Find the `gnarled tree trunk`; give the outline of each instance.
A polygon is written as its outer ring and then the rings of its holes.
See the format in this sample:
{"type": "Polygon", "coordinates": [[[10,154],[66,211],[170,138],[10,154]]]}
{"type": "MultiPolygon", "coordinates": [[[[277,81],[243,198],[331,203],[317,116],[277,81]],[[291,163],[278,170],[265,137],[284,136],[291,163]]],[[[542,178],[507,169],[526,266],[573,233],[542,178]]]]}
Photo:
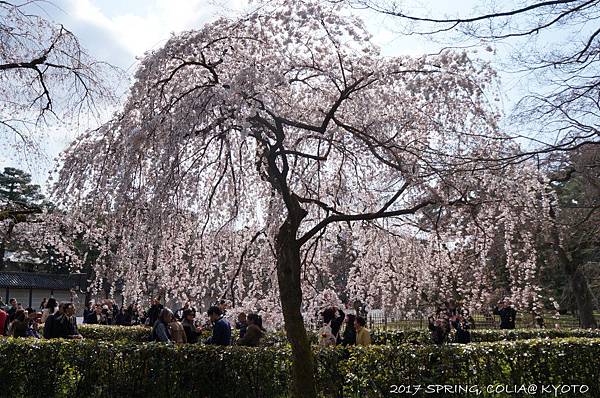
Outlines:
{"type": "Polygon", "coordinates": [[[591,294],[587,280],[580,266],[572,266],[571,272],[567,272],[572,290],[577,306],[580,323],[581,328],[595,328],[598,326],[593,314],[593,298],[591,294]]]}
{"type": "Polygon", "coordinates": [[[286,333],[292,347],[293,358],[292,371],[292,393],[294,397],[308,398],[317,396],[314,371],[314,361],[310,343],[308,339],[301,311],[302,300],[300,247],[296,235],[300,221],[306,215],[306,211],[298,206],[279,229],[276,241],[277,265],[277,274],[286,333]]]}
{"type": "MultiPolygon", "coordinates": [[[[582,270],[583,260],[576,249],[571,250],[563,248],[556,224],[552,231],[553,248],[558,257],[559,262],[563,268],[567,278],[576,302],[581,328],[596,328],[597,326],[593,313],[593,300],[587,280],[582,270]]],[[[552,208],[549,215],[555,220],[556,214],[552,208]]]]}

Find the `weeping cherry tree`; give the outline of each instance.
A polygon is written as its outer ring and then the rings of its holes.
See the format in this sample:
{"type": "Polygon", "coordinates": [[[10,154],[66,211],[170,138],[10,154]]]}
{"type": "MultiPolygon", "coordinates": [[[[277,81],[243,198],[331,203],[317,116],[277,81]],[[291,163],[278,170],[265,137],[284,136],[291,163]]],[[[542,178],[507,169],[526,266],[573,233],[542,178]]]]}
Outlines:
{"type": "MultiPolygon", "coordinates": [[[[269,4],[239,18],[218,20],[199,29],[174,36],[162,48],[144,56],[126,105],[110,122],[77,138],[63,155],[54,195],[75,213],[96,218],[106,233],[107,248],[102,252],[113,259],[97,266],[96,272],[104,282],[124,281],[124,295],[131,300],[159,287],[171,296],[220,294],[250,305],[260,304],[281,312],[293,354],[293,394],[302,397],[316,396],[313,358],[302,315],[308,307],[303,295],[315,300],[328,300],[315,286],[340,228],[355,228],[365,246],[356,266],[369,267],[384,255],[382,237],[391,232],[403,237],[418,232],[424,238],[436,236],[435,227],[455,227],[451,241],[445,244],[446,253],[457,253],[460,245],[479,245],[478,255],[485,256],[485,236],[500,218],[514,223],[516,217],[505,200],[520,198],[519,215],[533,221],[543,209],[541,183],[527,164],[495,169],[493,160],[519,149],[497,129],[498,116],[484,94],[495,78],[492,69],[474,62],[463,52],[444,52],[436,56],[383,58],[359,19],[345,15],[335,4],[319,5],[309,1],[285,0],[269,4]],[[455,211],[465,224],[450,222],[455,211]]],[[[353,273],[358,292],[361,278],[381,290],[394,284],[373,282],[366,269],[353,273]]],[[[515,270],[530,259],[510,254],[515,270]]],[[[396,257],[404,252],[392,245],[396,257]]]]}

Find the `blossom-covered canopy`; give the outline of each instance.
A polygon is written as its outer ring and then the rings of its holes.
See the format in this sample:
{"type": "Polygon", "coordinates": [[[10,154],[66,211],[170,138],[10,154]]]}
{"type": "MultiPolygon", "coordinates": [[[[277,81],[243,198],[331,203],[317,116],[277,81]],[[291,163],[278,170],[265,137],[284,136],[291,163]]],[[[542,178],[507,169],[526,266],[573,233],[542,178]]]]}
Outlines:
{"type": "Polygon", "coordinates": [[[438,55],[415,57],[383,57],[358,18],[345,15],[335,4],[317,5],[313,2],[292,0],[263,6],[238,19],[219,19],[199,29],[179,34],[143,59],[124,109],[102,128],[82,134],[63,155],[55,193],[71,208],[93,221],[107,236],[96,272],[98,283],[123,281],[126,300],[140,298],[159,291],[171,298],[199,300],[226,297],[241,307],[264,310],[276,320],[279,306],[274,237],[293,207],[305,209],[296,237],[301,250],[304,311],[310,315],[328,300],[338,300],[333,276],[341,239],[353,253],[346,262],[347,294],[370,304],[403,311],[433,305],[434,300],[457,296],[473,307],[484,305],[495,288],[490,249],[499,248],[495,260],[502,261],[511,282],[510,293],[520,306],[538,301],[537,268],[532,243],[547,201],[542,181],[529,163],[497,166],[493,159],[516,152],[517,146],[497,129],[498,114],[488,103],[486,93],[496,75],[487,65],[473,62],[465,52],[444,51],[438,55]]]}

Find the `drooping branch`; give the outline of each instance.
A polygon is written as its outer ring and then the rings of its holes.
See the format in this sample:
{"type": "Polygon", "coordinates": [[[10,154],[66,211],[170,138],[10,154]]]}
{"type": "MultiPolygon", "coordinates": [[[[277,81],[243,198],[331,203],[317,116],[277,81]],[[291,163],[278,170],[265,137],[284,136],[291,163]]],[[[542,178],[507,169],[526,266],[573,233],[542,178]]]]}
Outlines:
{"type": "MultiPolygon", "coordinates": [[[[234,287],[235,282],[239,275],[241,271],[244,264],[244,260],[251,245],[257,240],[259,236],[266,232],[262,230],[254,234],[250,241],[246,245],[243,250],[240,257],[237,269],[231,279],[231,281],[228,289],[231,294],[233,308],[236,306],[234,287]]],[[[221,299],[226,299],[227,290],[222,294],[221,299]]]]}

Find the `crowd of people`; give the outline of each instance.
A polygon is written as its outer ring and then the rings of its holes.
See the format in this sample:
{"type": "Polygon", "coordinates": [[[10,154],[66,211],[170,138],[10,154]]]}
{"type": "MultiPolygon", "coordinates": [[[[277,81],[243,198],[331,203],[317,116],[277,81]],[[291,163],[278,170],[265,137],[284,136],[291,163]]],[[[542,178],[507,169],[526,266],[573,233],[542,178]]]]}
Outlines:
{"type": "MultiPolygon", "coordinates": [[[[161,308],[157,320],[152,324],[151,341],[180,344],[194,344],[199,342],[203,330],[211,329],[211,336],[203,342],[207,345],[215,345],[224,346],[233,345],[231,324],[225,316],[224,303],[210,307],[206,313],[211,325],[202,325],[196,318],[196,309],[187,306],[174,314],[169,308],[161,308]]],[[[234,344],[244,346],[258,346],[261,339],[265,334],[265,330],[262,325],[262,319],[259,315],[252,313],[248,314],[240,313],[235,326],[239,331],[239,338],[234,344]]]]}
{"type": "Polygon", "coordinates": [[[114,300],[106,299],[96,303],[90,301],[84,310],[83,317],[83,323],[90,324],[112,325],[127,326],[138,325],[144,318],[140,316],[140,312],[137,306],[133,305],[118,307],[114,300]]]}
{"type": "MultiPolygon", "coordinates": [[[[262,318],[256,313],[239,313],[234,326],[239,332],[239,337],[235,343],[232,339],[232,327],[226,315],[227,303],[223,300],[210,307],[206,313],[208,319],[203,323],[197,315],[196,309],[188,302],[182,307],[175,311],[163,306],[159,298],[154,298],[146,311],[142,311],[135,305],[123,306],[119,308],[113,300],[108,299],[97,302],[88,302],[83,315],[83,323],[107,325],[145,325],[151,327],[150,341],[178,344],[195,344],[201,342],[201,336],[204,331],[210,331],[211,336],[203,342],[209,345],[227,345],[258,346],[266,332],[262,324],[262,318]]],[[[56,338],[78,339],[82,338],[77,329],[74,304],[70,302],[58,303],[54,298],[44,299],[39,309],[24,308],[13,297],[6,311],[0,306],[0,334],[13,337],[56,338]],[[43,330],[39,330],[40,323],[44,325],[43,330]]],[[[370,332],[366,327],[366,318],[355,309],[356,314],[347,313],[336,307],[329,307],[321,313],[322,325],[319,331],[319,342],[320,346],[349,345],[357,345],[366,346],[371,344],[370,332]]],[[[447,341],[450,334],[454,334],[453,341],[457,343],[469,343],[471,339],[470,330],[474,328],[474,321],[467,310],[459,307],[455,300],[449,300],[432,315],[428,318],[428,327],[431,332],[432,341],[436,344],[441,344],[447,341]]],[[[516,312],[508,299],[503,299],[491,311],[500,317],[500,329],[515,329],[516,312]]]]}
{"type": "Polygon", "coordinates": [[[0,307],[0,335],[4,335],[13,337],[54,338],[81,338],[81,335],[78,333],[74,305],[70,302],[63,303],[60,305],[52,298],[43,301],[42,306],[45,308],[39,308],[37,311],[32,308],[25,308],[13,298],[9,300],[9,306],[6,311],[0,307]],[[39,328],[40,324],[44,324],[44,328],[41,332],[39,328]]]}
{"type": "Polygon", "coordinates": [[[459,343],[469,343],[471,340],[470,329],[474,328],[474,322],[468,311],[459,307],[454,299],[445,302],[443,308],[438,308],[435,315],[428,316],[428,327],[431,332],[432,341],[436,344],[442,344],[447,341],[449,335],[453,332],[455,332],[454,342],[459,343]]]}
{"type": "MultiPolygon", "coordinates": [[[[225,316],[227,304],[222,300],[207,310],[208,322],[202,323],[197,317],[197,312],[188,302],[175,313],[161,304],[159,298],[155,298],[147,311],[139,311],[138,307],[133,305],[118,307],[113,300],[108,299],[95,303],[90,301],[84,310],[83,323],[90,324],[130,326],[135,325],[151,325],[150,340],[159,342],[181,344],[188,343],[192,344],[199,343],[203,332],[207,330],[211,331],[211,336],[203,342],[208,345],[227,345],[258,346],[266,331],[262,325],[262,317],[254,313],[240,313],[234,327],[239,330],[239,338],[235,343],[232,339],[232,327],[225,316]]],[[[78,331],[74,304],[70,302],[59,303],[53,298],[43,300],[39,310],[24,308],[14,298],[9,301],[9,305],[6,311],[0,305],[0,335],[15,337],[82,339],[81,335],[78,331]],[[44,330],[39,330],[42,323],[44,330]]]]}
{"type": "MultiPolygon", "coordinates": [[[[442,344],[447,341],[450,334],[454,333],[454,337],[453,341],[457,343],[467,343],[471,342],[471,337],[470,330],[475,327],[475,322],[469,311],[458,306],[455,300],[451,299],[444,303],[444,307],[438,309],[434,315],[429,316],[428,321],[428,327],[431,332],[432,341],[436,344],[442,344]]],[[[512,306],[509,299],[502,299],[498,303],[492,310],[492,314],[500,316],[500,329],[514,329],[515,325],[517,312],[512,306]]]]}
{"type": "Polygon", "coordinates": [[[367,346],[371,344],[370,332],[366,327],[366,320],[362,315],[346,314],[342,310],[335,307],[331,307],[326,309],[321,313],[323,325],[319,332],[319,345],[324,346],[332,346],[340,344],[344,346],[355,345],[367,346]],[[342,326],[345,327],[342,333],[342,326]]]}

